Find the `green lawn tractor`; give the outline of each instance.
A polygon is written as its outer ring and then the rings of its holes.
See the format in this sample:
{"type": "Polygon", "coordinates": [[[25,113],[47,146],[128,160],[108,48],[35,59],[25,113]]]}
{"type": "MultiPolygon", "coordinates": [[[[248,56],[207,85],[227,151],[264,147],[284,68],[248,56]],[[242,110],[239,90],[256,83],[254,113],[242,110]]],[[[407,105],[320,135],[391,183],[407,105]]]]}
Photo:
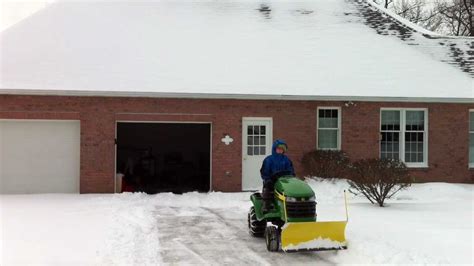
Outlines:
{"type": "Polygon", "coordinates": [[[264,213],[262,210],[263,200],[261,193],[253,193],[250,198],[253,204],[248,214],[248,221],[249,233],[255,237],[265,237],[267,250],[273,252],[281,249],[286,252],[306,250],[332,250],[347,249],[347,243],[345,237],[345,230],[347,222],[347,203],[346,206],[346,221],[317,221],[315,194],[311,187],[303,181],[293,176],[285,176],[278,177],[274,187],[274,192],[273,207],[264,213]]]}

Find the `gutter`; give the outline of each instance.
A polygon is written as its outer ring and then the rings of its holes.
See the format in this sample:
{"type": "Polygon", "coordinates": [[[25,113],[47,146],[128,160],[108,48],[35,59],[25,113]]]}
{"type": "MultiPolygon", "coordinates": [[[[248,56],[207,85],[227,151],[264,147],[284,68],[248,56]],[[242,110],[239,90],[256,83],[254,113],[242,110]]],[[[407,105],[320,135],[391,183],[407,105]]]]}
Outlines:
{"type": "Polygon", "coordinates": [[[39,90],[17,89],[0,89],[0,95],[14,95],[47,96],[68,96],[91,97],[131,97],[154,98],[169,98],[192,99],[224,99],[247,100],[281,100],[304,101],[355,101],[378,102],[409,102],[432,103],[470,103],[474,104],[474,87],[473,89],[473,97],[412,97],[390,96],[358,96],[318,95],[261,94],[243,94],[203,93],[148,92],[112,91],[94,91],[72,90],[39,90]]]}

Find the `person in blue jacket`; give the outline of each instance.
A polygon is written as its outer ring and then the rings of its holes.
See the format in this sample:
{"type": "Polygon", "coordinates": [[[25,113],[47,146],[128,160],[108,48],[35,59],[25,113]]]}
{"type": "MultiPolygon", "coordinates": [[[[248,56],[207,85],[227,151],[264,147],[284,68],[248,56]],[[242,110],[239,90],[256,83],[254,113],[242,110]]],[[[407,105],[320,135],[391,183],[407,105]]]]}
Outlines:
{"type": "Polygon", "coordinates": [[[263,162],[260,171],[263,182],[262,196],[263,200],[263,205],[262,209],[265,212],[271,209],[272,207],[274,184],[280,175],[295,175],[293,165],[291,160],[284,154],[288,151],[288,146],[284,140],[278,140],[273,143],[272,150],[272,154],[266,157],[263,162]]]}

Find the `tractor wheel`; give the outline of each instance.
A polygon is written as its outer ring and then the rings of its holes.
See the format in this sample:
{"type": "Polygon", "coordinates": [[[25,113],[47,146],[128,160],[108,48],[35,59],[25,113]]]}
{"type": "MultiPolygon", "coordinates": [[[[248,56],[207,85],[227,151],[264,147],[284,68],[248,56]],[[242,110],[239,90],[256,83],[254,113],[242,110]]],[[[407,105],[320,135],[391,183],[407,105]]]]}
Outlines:
{"type": "Polygon", "coordinates": [[[274,226],[267,226],[265,230],[265,237],[267,250],[271,252],[275,252],[279,250],[280,240],[280,234],[278,228],[274,226]]]}
{"type": "Polygon", "coordinates": [[[248,214],[248,227],[250,235],[256,237],[263,237],[265,230],[266,223],[264,220],[260,221],[258,221],[256,215],[254,207],[251,207],[248,214]]]}

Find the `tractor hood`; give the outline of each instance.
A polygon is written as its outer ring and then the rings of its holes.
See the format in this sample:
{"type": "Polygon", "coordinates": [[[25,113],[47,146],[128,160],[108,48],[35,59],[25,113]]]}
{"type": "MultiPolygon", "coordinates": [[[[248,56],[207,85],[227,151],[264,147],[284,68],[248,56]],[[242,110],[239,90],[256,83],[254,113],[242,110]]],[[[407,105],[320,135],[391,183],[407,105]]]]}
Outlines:
{"type": "Polygon", "coordinates": [[[314,192],[309,185],[305,182],[297,178],[293,177],[282,177],[276,182],[275,187],[275,189],[280,192],[289,197],[304,198],[306,198],[311,197],[315,195],[314,192]]]}

